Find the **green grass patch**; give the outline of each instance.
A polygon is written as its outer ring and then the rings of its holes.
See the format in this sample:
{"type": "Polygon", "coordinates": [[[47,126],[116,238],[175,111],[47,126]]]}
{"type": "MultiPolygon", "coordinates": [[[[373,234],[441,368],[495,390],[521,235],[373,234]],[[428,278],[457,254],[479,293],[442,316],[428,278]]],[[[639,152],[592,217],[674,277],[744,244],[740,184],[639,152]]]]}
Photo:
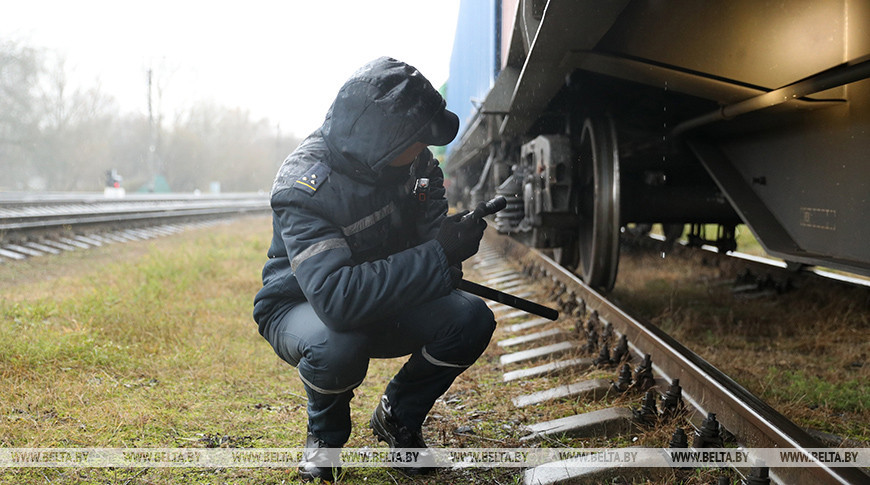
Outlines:
{"type": "Polygon", "coordinates": [[[811,375],[802,370],[793,370],[772,368],[768,368],[767,381],[779,382],[777,386],[772,386],[768,392],[783,400],[791,400],[812,407],[824,407],[833,411],[850,412],[857,413],[866,411],[869,404],[868,399],[870,395],[870,383],[864,380],[853,379],[835,384],[826,379],[811,375]]]}
{"type": "MultiPolygon", "coordinates": [[[[151,241],[109,246],[80,253],[35,259],[20,266],[20,273],[5,267],[0,276],[0,395],[0,447],[205,447],[218,442],[235,446],[295,447],[303,444],[305,424],[304,391],[289,366],[280,362],[259,334],[251,316],[253,296],[260,287],[260,273],[270,235],[269,219],[259,218],[151,241]]],[[[154,483],[182,481],[193,483],[210,483],[239,475],[238,470],[218,479],[213,470],[61,470],[40,469],[0,471],[0,483],[42,483],[47,479],[63,483],[128,481],[154,483]]],[[[287,471],[258,470],[250,476],[270,476],[261,483],[286,481],[287,471]]]]}
{"type": "MultiPolygon", "coordinates": [[[[0,447],[158,447],[298,448],[304,445],[307,420],[305,392],[293,368],[280,360],[259,333],[251,315],[254,296],[261,286],[260,274],[271,237],[269,218],[249,218],[207,229],[190,231],[170,237],[39,258],[0,267],[0,447]]],[[[499,444],[479,437],[515,442],[519,423],[509,430],[486,421],[503,422],[502,414],[512,412],[509,401],[490,397],[505,386],[496,375],[474,366],[450,392],[460,396],[465,407],[437,403],[425,435],[432,445],[488,447],[499,444]],[[454,435],[453,430],[470,422],[481,435],[461,438],[454,435]]],[[[0,469],[0,483],[32,484],[43,483],[253,483],[300,484],[294,466],[287,469],[82,469],[70,468],[0,469]]],[[[372,360],[366,380],[356,391],[352,407],[353,432],[348,447],[379,447],[366,424],[390,378],[400,369],[404,359],[372,360]]],[[[516,483],[519,469],[483,470],[448,472],[420,479],[414,483],[516,483]]],[[[350,468],[340,483],[359,484],[407,482],[395,469],[350,468]]]]}

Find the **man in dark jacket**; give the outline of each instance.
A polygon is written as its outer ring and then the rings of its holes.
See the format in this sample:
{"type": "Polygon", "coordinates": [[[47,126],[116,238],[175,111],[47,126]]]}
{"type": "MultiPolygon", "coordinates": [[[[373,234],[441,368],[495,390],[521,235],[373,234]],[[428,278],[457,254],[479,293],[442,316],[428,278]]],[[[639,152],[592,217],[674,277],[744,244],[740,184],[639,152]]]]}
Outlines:
{"type": "MultiPolygon", "coordinates": [[[[380,58],[360,68],[340,90],[321,127],[301,143],[280,167],[272,188],[273,238],[263,273],[263,287],[255,297],[254,314],[260,332],[281,358],[297,368],[308,397],[308,436],[300,472],[304,478],[334,479],[335,452],[349,439],[351,428],[349,403],[355,388],[363,382],[370,359],[412,355],[390,383],[369,422],[376,436],[394,448],[426,448],[420,429],[429,410],[459,374],[476,361],[485,349],[495,327],[494,317],[482,300],[456,289],[461,276],[461,262],[476,253],[486,223],[460,214],[448,217],[441,170],[426,145],[447,145],[459,129],[456,115],[445,109],[445,100],[415,68],[390,58],[380,58]]],[[[407,473],[425,473],[428,468],[403,468],[407,473]]]]}

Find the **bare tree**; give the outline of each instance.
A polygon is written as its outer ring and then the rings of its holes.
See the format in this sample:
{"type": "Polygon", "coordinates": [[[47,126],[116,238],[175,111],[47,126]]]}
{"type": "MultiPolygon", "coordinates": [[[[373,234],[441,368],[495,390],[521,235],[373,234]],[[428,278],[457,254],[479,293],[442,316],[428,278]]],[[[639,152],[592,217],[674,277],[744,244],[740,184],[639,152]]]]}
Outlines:
{"type": "Polygon", "coordinates": [[[101,92],[98,86],[87,89],[70,87],[69,74],[64,57],[49,56],[41,88],[41,109],[40,126],[41,138],[36,150],[35,167],[46,181],[46,186],[55,190],[81,190],[98,188],[104,168],[111,163],[109,156],[109,128],[117,117],[115,101],[101,92]]]}
{"type": "Polygon", "coordinates": [[[219,182],[223,191],[252,191],[269,189],[281,159],[276,157],[276,145],[282,146],[286,155],[299,143],[293,137],[282,137],[273,130],[267,119],[253,120],[247,110],[231,109],[211,103],[196,103],[192,108],[177,119],[167,147],[167,172],[169,179],[178,184],[179,190],[206,189],[213,182],[219,182]]]}
{"type": "Polygon", "coordinates": [[[40,54],[37,50],[13,41],[0,40],[0,175],[0,190],[21,189],[25,188],[29,178],[35,175],[32,170],[28,170],[28,163],[33,159],[33,151],[38,138],[38,117],[35,91],[40,75],[40,54]]]}
{"type": "Polygon", "coordinates": [[[72,86],[69,68],[62,57],[14,42],[0,41],[0,190],[33,190],[92,191],[101,189],[104,171],[115,168],[122,174],[128,190],[146,189],[153,184],[155,175],[163,175],[173,191],[208,190],[212,182],[218,182],[224,191],[245,191],[268,190],[281,159],[298,144],[298,140],[282,135],[267,119],[255,119],[244,109],[225,107],[212,102],[196,102],[179,114],[170,126],[165,126],[162,104],[163,96],[174,71],[162,63],[150,71],[148,94],[149,111],[146,116],[135,114],[120,115],[114,99],[103,93],[96,82],[91,88],[72,86]]]}

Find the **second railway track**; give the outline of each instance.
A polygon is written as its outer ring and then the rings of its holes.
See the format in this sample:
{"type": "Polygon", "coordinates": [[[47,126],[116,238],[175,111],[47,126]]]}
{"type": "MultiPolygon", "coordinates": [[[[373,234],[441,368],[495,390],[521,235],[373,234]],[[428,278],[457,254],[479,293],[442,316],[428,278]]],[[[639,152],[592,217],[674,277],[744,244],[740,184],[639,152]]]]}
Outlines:
{"type": "Polygon", "coordinates": [[[0,195],[0,260],[18,260],[45,254],[55,254],[60,251],[88,248],[108,243],[149,238],[176,232],[186,225],[248,213],[263,213],[271,209],[266,194],[236,194],[197,196],[184,194],[136,195],[120,198],[107,198],[93,194],[60,194],[31,196],[15,194],[0,195]]]}

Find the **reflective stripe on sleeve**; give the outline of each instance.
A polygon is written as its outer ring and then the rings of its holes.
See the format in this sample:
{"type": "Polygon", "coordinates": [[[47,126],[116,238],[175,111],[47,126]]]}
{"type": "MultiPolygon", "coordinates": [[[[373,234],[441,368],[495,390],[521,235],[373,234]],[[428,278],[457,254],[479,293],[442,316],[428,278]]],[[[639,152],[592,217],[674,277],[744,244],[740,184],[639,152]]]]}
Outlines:
{"type": "Polygon", "coordinates": [[[388,216],[394,212],[396,208],[395,203],[391,202],[389,204],[369,215],[350,225],[343,227],[342,231],[345,236],[349,236],[357,233],[375,224],[382,219],[388,216]]]}
{"type": "Polygon", "coordinates": [[[310,246],[300,253],[295,256],[291,261],[291,270],[295,273],[298,266],[303,262],[311,257],[328,250],[343,248],[349,248],[347,242],[342,238],[334,238],[321,241],[310,246]]]}

